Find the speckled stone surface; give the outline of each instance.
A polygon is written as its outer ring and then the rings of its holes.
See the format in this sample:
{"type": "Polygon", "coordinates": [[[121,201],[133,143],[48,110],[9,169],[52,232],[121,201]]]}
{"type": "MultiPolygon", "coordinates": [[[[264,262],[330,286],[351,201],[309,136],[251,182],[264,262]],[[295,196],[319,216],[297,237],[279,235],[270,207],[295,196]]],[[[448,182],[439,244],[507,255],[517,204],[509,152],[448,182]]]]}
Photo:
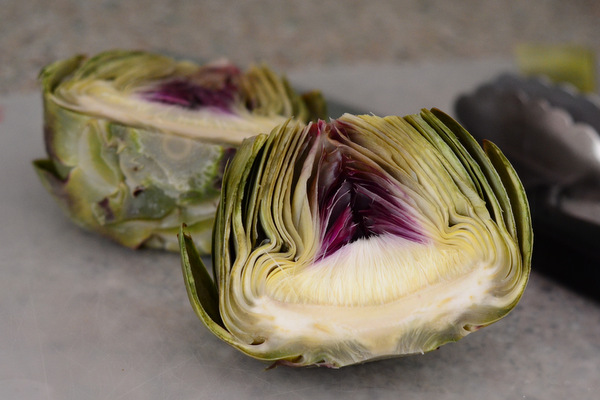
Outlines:
{"type": "Polygon", "coordinates": [[[295,70],[314,65],[339,65],[367,62],[403,63],[407,61],[444,60],[466,57],[510,56],[516,44],[523,42],[567,42],[585,45],[600,50],[600,2],[593,0],[492,0],[488,1],[468,0],[453,2],[442,0],[371,0],[367,1],[305,0],[300,1],[254,0],[237,1],[225,0],[182,1],[132,0],[125,1],[107,0],[89,1],[77,0],[0,0],[0,90],[2,94],[36,90],[36,74],[42,66],[58,59],[81,53],[91,54],[114,47],[145,49],[204,59],[227,57],[241,65],[263,60],[280,70],[295,70]]]}
{"type": "MultiPolygon", "coordinates": [[[[29,161],[44,154],[41,130],[41,106],[38,94],[0,96],[0,188],[0,383],[1,400],[175,399],[181,400],[282,399],[347,399],[532,400],[596,400],[600,391],[600,303],[551,280],[540,273],[545,264],[534,261],[534,271],[520,304],[506,318],[461,340],[427,354],[370,363],[336,370],[276,368],[265,372],[265,364],[245,356],[210,334],[191,310],[183,283],[177,254],[127,250],[94,235],[82,232],[65,218],[36,177],[29,161]]],[[[420,107],[450,108],[455,95],[512,66],[512,62],[496,58],[474,62],[421,63],[399,66],[395,64],[314,67],[289,74],[295,86],[318,85],[337,102],[349,104],[346,108],[379,114],[416,112],[420,107]]],[[[572,260],[558,267],[578,269],[572,260]]],[[[545,263],[560,262],[549,257],[545,263]]]]}

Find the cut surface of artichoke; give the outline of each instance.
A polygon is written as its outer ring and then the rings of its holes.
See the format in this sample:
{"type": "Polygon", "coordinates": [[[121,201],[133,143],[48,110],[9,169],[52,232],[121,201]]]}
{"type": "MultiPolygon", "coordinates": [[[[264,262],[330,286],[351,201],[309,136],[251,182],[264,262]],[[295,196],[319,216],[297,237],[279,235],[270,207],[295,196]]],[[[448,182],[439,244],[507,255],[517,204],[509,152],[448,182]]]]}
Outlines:
{"type": "MultiPolygon", "coordinates": [[[[306,110],[295,108],[288,98],[286,83],[265,67],[253,67],[245,74],[230,64],[216,64],[193,68],[185,62],[179,62],[157,55],[141,54],[136,63],[157,63],[156,69],[169,74],[165,77],[158,77],[158,81],[149,83],[135,82],[138,86],[134,85],[122,87],[113,81],[113,75],[106,77],[100,77],[93,75],[80,78],[76,76],[58,86],[51,95],[53,101],[66,108],[134,126],[148,126],[177,134],[214,142],[237,144],[249,136],[248,132],[260,133],[271,130],[275,126],[282,123],[291,116],[305,117],[306,110]],[[280,102],[269,112],[258,113],[246,107],[242,84],[242,79],[251,79],[253,74],[273,75],[264,80],[273,87],[261,100],[268,106],[270,102],[280,102]],[[200,90],[202,84],[207,85],[205,77],[211,70],[224,71],[216,82],[209,82],[212,96],[207,94],[204,105],[194,92],[200,90]],[[171,97],[156,95],[164,89],[169,79],[174,82],[181,82],[183,87],[177,91],[177,95],[184,96],[184,100],[178,102],[171,97]],[[231,93],[220,94],[223,89],[211,87],[216,85],[221,86],[229,82],[232,87],[228,88],[231,93]],[[185,81],[178,75],[183,74],[185,81]]],[[[133,79],[157,79],[155,76],[143,76],[144,68],[139,68],[140,77],[129,77],[133,79]]],[[[112,74],[121,73],[119,69],[112,74]]],[[[121,69],[127,68],[126,63],[121,69]]]]}
{"type": "Polygon", "coordinates": [[[529,210],[523,187],[510,164],[493,144],[485,142],[483,150],[456,122],[438,110],[423,110],[421,114],[404,117],[345,116],[327,123],[320,121],[304,127],[290,121],[266,135],[246,140],[226,172],[213,238],[213,266],[216,283],[206,272],[185,229],[180,232],[183,271],[191,303],[202,321],[220,338],[253,357],[294,366],[315,365],[339,367],[375,359],[430,351],[498,320],[514,308],[522,294],[529,276],[532,240],[529,210]]]}
{"type": "Polygon", "coordinates": [[[47,65],[40,73],[44,104],[44,136],[48,159],[34,161],[34,165],[42,182],[71,219],[84,228],[101,234],[131,248],[148,247],[178,250],[176,236],[181,222],[187,222],[202,253],[210,253],[211,232],[225,166],[244,138],[268,131],[290,118],[302,124],[318,117],[325,118],[325,103],[318,91],[302,95],[295,92],[284,79],[262,64],[243,71],[225,61],[202,64],[141,51],[112,50],[91,57],[76,56],[47,65]]]}

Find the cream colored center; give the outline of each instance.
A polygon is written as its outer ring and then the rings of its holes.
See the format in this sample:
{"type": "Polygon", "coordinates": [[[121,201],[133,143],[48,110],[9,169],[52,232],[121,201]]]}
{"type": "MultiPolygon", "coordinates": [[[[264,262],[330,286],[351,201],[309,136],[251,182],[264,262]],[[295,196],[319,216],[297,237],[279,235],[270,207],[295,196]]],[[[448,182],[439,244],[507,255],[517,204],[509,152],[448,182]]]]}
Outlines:
{"type": "Polygon", "coordinates": [[[134,96],[123,95],[106,82],[94,82],[90,83],[75,85],[68,91],[58,91],[55,101],[65,107],[88,114],[93,114],[126,124],[141,126],[149,126],[183,136],[203,139],[208,141],[238,144],[244,139],[259,134],[268,133],[276,126],[286,121],[287,117],[277,115],[263,116],[253,114],[242,108],[236,109],[234,114],[214,112],[209,109],[189,110],[179,107],[150,102],[134,96]]]}
{"type": "Polygon", "coordinates": [[[296,303],[343,306],[361,306],[385,304],[417,291],[424,287],[455,278],[472,269],[476,262],[477,255],[463,247],[449,245],[422,244],[409,241],[393,236],[382,235],[360,240],[345,246],[334,254],[309,265],[281,265],[270,274],[266,286],[266,295],[273,299],[287,303],[296,303]]]}

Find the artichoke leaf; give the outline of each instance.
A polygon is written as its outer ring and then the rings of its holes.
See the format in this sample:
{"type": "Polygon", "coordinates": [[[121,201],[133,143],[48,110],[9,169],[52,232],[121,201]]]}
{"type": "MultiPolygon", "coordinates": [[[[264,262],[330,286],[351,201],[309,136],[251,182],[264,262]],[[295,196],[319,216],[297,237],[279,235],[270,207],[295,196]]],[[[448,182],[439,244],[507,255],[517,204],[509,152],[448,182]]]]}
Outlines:
{"type": "Polygon", "coordinates": [[[326,118],[326,104],[318,91],[301,94],[291,88],[286,78],[275,73],[267,65],[255,65],[244,71],[225,60],[203,64],[143,51],[111,50],[90,57],[79,55],[47,65],[39,74],[44,104],[44,137],[48,162],[55,164],[50,169],[45,161],[33,162],[39,176],[61,207],[76,224],[131,248],[150,247],[176,251],[179,247],[176,234],[184,221],[193,233],[197,247],[202,254],[210,253],[212,228],[225,167],[244,139],[268,131],[289,119],[303,125],[313,118],[326,118]]]}
{"type": "MultiPolygon", "coordinates": [[[[213,260],[218,298],[218,312],[229,343],[253,357],[293,366],[319,365],[337,367],[388,357],[427,352],[463,337],[504,317],[515,307],[527,284],[533,239],[527,199],[517,174],[497,147],[487,142],[482,149],[460,125],[439,110],[423,110],[420,114],[403,117],[356,116],[348,114],[330,122],[318,121],[305,126],[290,121],[263,135],[244,141],[225,173],[213,237],[213,260]]],[[[182,258],[194,249],[181,245],[182,258]]],[[[198,299],[195,309],[202,305],[198,299]]]]}

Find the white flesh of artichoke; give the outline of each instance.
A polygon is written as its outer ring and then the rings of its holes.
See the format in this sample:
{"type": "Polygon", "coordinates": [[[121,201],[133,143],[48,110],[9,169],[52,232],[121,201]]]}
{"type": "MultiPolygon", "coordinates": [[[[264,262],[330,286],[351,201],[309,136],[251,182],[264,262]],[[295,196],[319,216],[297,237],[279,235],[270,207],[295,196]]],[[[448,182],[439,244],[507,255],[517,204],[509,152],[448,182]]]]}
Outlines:
{"type": "Polygon", "coordinates": [[[532,238],[529,210],[522,186],[512,167],[492,143],[484,143],[485,152],[455,121],[437,110],[406,117],[344,116],[330,123],[318,122],[305,128],[290,122],[265,135],[246,141],[227,170],[213,237],[213,264],[217,284],[213,283],[183,230],[180,236],[183,269],[192,305],[205,324],[219,337],[251,356],[294,366],[319,365],[338,367],[375,359],[429,351],[494,322],[506,315],[518,302],[529,276],[532,238]]]}

